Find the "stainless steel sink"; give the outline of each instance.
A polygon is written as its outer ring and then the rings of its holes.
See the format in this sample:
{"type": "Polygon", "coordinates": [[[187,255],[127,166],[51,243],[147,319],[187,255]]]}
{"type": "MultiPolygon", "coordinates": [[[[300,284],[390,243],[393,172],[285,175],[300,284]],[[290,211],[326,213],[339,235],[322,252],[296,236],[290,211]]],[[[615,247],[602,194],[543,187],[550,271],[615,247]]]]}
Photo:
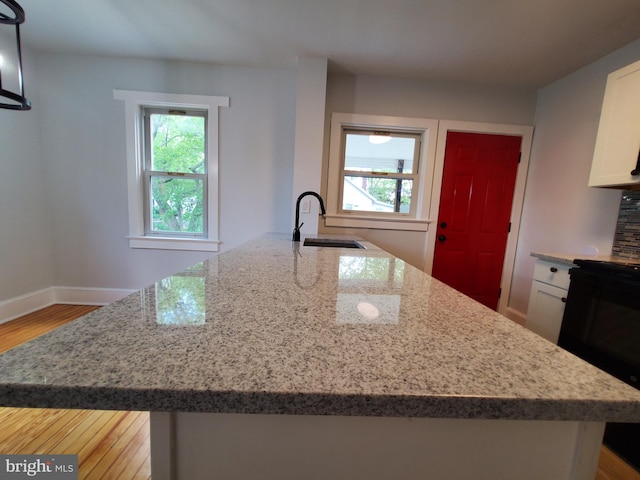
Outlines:
{"type": "Polygon", "coordinates": [[[313,238],[305,238],[303,245],[306,246],[327,247],[340,248],[352,248],[363,249],[365,248],[362,244],[355,240],[345,239],[335,239],[313,238]]]}

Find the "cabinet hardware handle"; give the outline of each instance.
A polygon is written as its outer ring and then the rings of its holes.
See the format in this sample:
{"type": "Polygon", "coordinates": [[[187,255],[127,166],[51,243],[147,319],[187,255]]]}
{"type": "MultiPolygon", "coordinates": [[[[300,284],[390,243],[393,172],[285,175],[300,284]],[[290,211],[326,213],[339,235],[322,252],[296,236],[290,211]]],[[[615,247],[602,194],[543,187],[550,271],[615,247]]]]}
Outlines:
{"type": "Polygon", "coordinates": [[[629,173],[633,176],[639,175],[640,173],[640,150],[639,150],[637,162],[635,168],[629,173]]]}
{"type": "Polygon", "coordinates": [[[445,241],[447,237],[444,235],[442,234],[438,236],[438,240],[442,242],[445,241]]]}
{"type": "Polygon", "coordinates": [[[562,303],[566,303],[567,302],[567,298],[566,297],[562,297],[561,300],[562,303]]]}
{"type": "Polygon", "coordinates": [[[555,273],[559,270],[555,267],[551,267],[550,270],[553,273],[555,273]]]}

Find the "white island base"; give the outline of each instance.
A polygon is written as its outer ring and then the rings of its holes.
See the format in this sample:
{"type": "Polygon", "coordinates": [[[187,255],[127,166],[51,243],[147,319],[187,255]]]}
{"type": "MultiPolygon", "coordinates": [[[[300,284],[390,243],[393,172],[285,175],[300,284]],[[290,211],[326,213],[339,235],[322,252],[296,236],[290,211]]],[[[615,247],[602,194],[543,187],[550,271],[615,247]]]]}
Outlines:
{"type": "Polygon", "coordinates": [[[469,479],[476,480],[514,479],[523,480],[594,480],[605,423],[600,422],[458,419],[272,415],[151,412],[151,459],[153,480],[213,479],[238,480],[327,480],[424,479],[453,480],[469,479]]]}

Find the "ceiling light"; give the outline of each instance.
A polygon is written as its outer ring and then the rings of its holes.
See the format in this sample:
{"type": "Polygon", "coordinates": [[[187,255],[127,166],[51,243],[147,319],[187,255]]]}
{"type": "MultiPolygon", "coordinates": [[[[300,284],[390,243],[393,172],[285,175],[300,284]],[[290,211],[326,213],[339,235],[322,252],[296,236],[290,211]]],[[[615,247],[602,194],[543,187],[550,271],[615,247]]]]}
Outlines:
{"type": "Polygon", "coordinates": [[[0,56],[2,60],[0,64],[0,108],[16,110],[31,110],[31,102],[25,98],[24,92],[19,25],[24,22],[25,18],[24,10],[13,0],[0,0],[0,25],[2,31],[6,30],[3,25],[15,25],[15,48],[16,55],[12,54],[2,46],[0,49],[0,56]],[[16,88],[16,93],[9,90],[9,86],[16,88]]]}
{"type": "Polygon", "coordinates": [[[369,135],[369,142],[373,144],[383,144],[389,142],[391,139],[390,132],[374,131],[372,135],[369,135]]]}

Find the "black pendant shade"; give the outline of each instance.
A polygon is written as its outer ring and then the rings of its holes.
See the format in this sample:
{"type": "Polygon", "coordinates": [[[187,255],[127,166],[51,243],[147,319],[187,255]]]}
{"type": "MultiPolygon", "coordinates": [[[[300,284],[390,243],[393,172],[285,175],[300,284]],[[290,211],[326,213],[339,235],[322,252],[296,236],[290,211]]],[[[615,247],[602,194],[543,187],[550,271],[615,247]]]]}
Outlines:
{"type": "Polygon", "coordinates": [[[0,36],[0,108],[16,110],[31,110],[31,103],[25,96],[24,92],[19,25],[25,21],[25,15],[24,11],[19,4],[12,0],[0,0],[0,34],[4,34],[7,29],[4,25],[15,26],[15,49],[16,55],[11,63],[8,62],[10,45],[5,45],[5,38],[10,38],[10,35],[4,36],[0,36]],[[11,80],[11,85],[15,84],[17,91],[12,91],[8,90],[7,83],[8,78],[11,80]]]}

